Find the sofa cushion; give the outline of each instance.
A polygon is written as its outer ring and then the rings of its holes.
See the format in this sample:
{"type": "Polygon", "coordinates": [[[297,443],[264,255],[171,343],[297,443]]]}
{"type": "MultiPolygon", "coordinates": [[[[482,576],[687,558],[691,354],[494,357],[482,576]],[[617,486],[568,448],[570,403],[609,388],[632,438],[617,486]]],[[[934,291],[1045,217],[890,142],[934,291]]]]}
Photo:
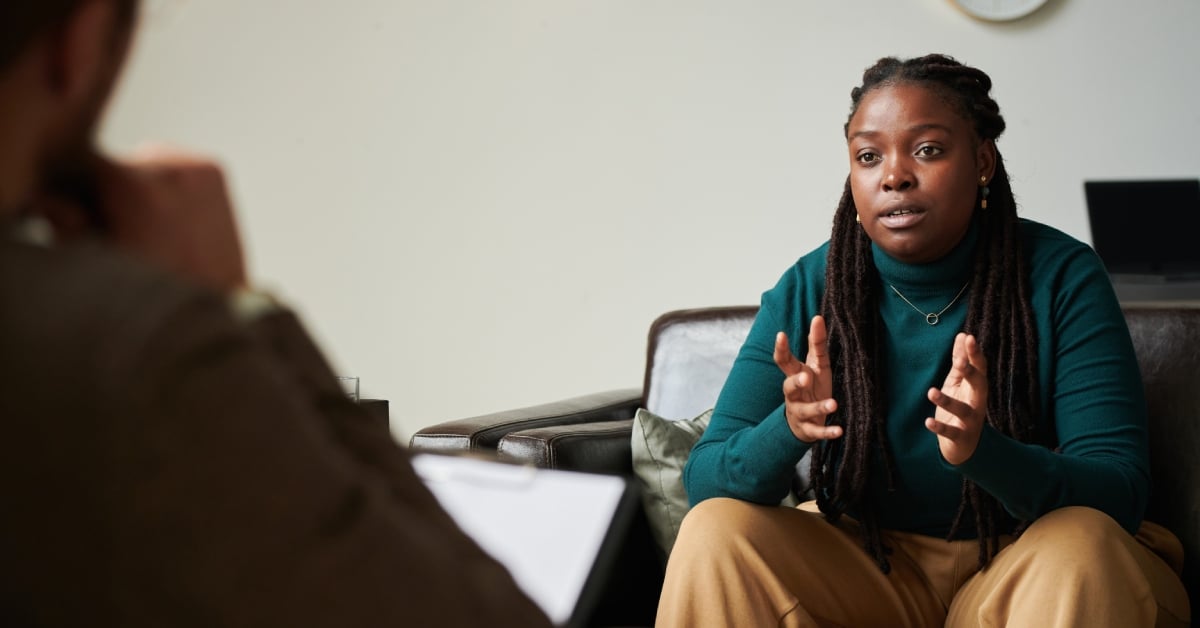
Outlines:
{"type": "Polygon", "coordinates": [[[631,444],[634,472],[642,488],[642,500],[656,541],[666,556],[670,553],[683,518],[689,509],[688,498],[682,482],[682,471],[691,450],[706,428],[712,413],[710,409],[689,420],[670,421],[640,408],[634,417],[631,444]]]}

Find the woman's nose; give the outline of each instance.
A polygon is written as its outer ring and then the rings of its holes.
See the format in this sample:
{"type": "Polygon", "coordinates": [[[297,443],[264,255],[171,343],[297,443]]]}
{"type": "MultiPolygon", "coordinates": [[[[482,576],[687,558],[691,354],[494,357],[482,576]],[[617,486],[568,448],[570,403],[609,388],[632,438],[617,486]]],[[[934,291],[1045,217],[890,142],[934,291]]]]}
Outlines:
{"type": "Polygon", "coordinates": [[[884,190],[889,192],[896,191],[905,191],[916,185],[916,180],[910,168],[900,159],[887,160],[889,163],[883,181],[883,186],[884,190]]]}

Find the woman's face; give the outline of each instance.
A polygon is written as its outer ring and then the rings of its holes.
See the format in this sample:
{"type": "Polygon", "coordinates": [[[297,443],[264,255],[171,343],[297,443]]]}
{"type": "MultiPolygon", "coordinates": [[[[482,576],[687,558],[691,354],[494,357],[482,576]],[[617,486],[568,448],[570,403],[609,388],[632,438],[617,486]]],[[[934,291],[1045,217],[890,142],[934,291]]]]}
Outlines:
{"type": "Polygon", "coordinates": [[[908,263],[926,263],[942,258],[960,241],[970,225],[982,176],[991,181],[995,160],[993,143],[979,140],[970,123],[940,94],[920,85],[903,83],[877,88],[863,97],[848,126],[847,137],[851,169],[850,180],[852,195],[864,229],[873,242],[892,257],[908,263]]]}

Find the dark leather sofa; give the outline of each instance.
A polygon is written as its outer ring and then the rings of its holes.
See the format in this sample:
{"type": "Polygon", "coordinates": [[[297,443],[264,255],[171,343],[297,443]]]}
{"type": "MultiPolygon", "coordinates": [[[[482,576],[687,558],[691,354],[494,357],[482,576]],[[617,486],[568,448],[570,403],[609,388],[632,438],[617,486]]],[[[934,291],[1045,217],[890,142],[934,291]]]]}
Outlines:
{"type": "MultiPolygon", "coordinates": [[[[445,423],[420,430],[411,438],[413,448],[452,451],[486,450],[543,467],[626,474],[632,474],[630,442],[633,416],[639,406],[670,419],[691,418],[713,405],[739,347],[745,339],[757,308],[748,306],[677,311],[662,315],[651,327],[643,388],[604,392],[563,401],[445,423]]],[[[1192,600],[1200,599],[1200,442],[1200,303],[1146,304],[1125,304],[1124,309],[1140,365],[1149,407],[1152,466],[1154,489],[1147,517],[1170,528],[1182,541],[1185,549],[1184,581],[1192,600]]],[[[594,626],[651,625],[662,580],[662,562],[643,517],[632,527],[594,618],[594,626]]]]}

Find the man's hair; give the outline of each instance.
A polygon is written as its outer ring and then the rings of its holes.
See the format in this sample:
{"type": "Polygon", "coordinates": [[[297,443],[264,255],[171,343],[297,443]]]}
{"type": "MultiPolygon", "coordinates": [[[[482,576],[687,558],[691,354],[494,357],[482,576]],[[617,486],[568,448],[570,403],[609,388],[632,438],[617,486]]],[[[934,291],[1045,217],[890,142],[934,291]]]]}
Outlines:
{"type": "MultiPolygon", "coordinates": [[[[7,70],[36,37],[62,23],[81,3],[90,0],[6,0],[0,3],[0,72],[7,70]]],[[[118,14],[123,21],[131,20],[136,13],[138,0],[111,0],[118,9],[118,14]]]]}
{"type": "MultiPolygon", "coordinates": [[[[844,426],[844,438],[824,442],[813,450],[811,470],[819,508],[834,521],[848,510],[860,517],[864,546],[885,572],[890,570],[874,504],[870,503],[868,487],[882,481],[892,487],[894,461],[888,446],[883,382],[883,327],[879,310],[879,274],[874,265],[869,237],[856,221],[857,212],[848,178],[836,214],[827,260],[826,283],[822,309],[829,324],[834,396],[840,403],[829,424],[844,426]]],[[[975,210],[979,233],[970,283],[970,298],[964,331],[975,335],[989,364],[987,423],[1002,433],[1022,441],[1033,439],[1039,405],[1036,357],[1036,334],[1031,307],[1028,272],[1021,248],[1015,202],[1003,161],[998,151],[986,210],[975,210]]],[[[906,60],[885,57],[864,72],[862,85],[852,90],[851,119],[865,95],[878,88],[898,84],[910,84],[933,89],[971,123],[979,141],[994,140],[1006,129],[997,104],[989,95],[992,80],[983,72],[941,54],[906,60]]],[[[998,550],[1000,534],[1018,532],[1019,526],[993,497],[964,478],[960,504],[947,538],[954,538],[970,514],[979,540],[979,563],[986,566],[998,550]]]]}

